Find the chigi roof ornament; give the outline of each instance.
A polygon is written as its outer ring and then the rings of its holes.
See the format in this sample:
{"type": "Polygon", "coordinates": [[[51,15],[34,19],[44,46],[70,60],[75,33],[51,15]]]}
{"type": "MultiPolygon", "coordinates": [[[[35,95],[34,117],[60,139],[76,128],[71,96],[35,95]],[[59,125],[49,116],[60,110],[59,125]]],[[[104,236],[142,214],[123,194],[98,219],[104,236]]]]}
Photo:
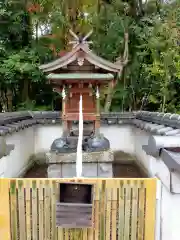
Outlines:
{"type": "Polygon", "coordinates": [[[69,31],[70,33],[74,38],[74,40],[69,42],[69,44],[72,44],[74,49],[76,47],[80,44],[83,44],[89,46],[89,44],[93,44],[93,42],[91,41],[87,41],[88,38],[92,35],[93,31],[92,29],[88,34],[83,37],[82,36],[78,36],[71,30],[69,31]]]}
{"type": "MultiPolygon", "coordinates": [[[[93,31],[91,30],[87,35],[83,36],[81,35],[83,34],[79,34],[79,36],[76,34],[71,30],[70,29],[70,33],[73,37],[73,40],[68,43],[72,44],[72,48],[70,52],[67,53],[63,56],[49,63],[41,65],[39,68],[44,72],[52,74],[55,70],[67,68],[68,65],[76,61],[79,66],[83,66],[84,62],[86,61],[95,66],[95,69],[99,69],[99,68],[104,70],[107,72],[121,73],[124,65],[123,61],[117,64],[116,62],[114,63],[102,58],[98,56],[90,49],[89,44],[92,44],[92,41],[87,40],[91,35],[93,31]]],[[[51,77],[53,76],[49,75],[47,75],[51,77]]]]}

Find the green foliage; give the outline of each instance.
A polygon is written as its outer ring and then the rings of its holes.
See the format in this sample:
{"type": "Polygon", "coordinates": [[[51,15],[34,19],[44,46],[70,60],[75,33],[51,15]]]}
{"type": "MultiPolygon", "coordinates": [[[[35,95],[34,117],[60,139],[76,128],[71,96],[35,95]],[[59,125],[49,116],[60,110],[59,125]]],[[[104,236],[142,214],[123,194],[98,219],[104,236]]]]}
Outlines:
{"type": "MultiPolygon", "coordinates": [[[[137,0],[113,0],[109,1],[83,0],[65,0],[61,1],[55,0],[35,0],[17,1],[0,1],[0,19],[1,25],[0,48],[0,88],[2,93],[6,93],[8,89],[12,92],[13,104],[16,109],[37,109],[41,108],[40,98],[47,99],[45,109],[49,109],[54,96],[51,92],[52,90],[46,87],[46,79],[38,67],[40,64],[50,62],[54,57],[53,53],[48,46],[54,44],[56,52],[68,47],[67,43],[70,39],[68,32],[69,28],[86,33],[89,29],[93,28],[94,32],[92,36],[93,44],[93,50],[99,55],[111,61],[116,61],[116,59],[122,55],[124,48],[124,33],[129,32],[129,62],[122,75],[120,82],[118,83],[114,92],[111,110],[115,111],[124,110],[136,110],[165,111],[180,112],[180,98],[179,94],[180,88],[180,43],[179,39],[180,17],[180,2],[177,0],[167,4],[161,1],[151,0],[147,1],[137,0]],[[40,5],[40,11],[30,12],[26,11],[31,3],[40,5]],[[81,18],[82,12],[89,12],[88,18],[81,18]],[[46,29],[43,36],[39,36],[39,29],[46,29]],[[45,35],[52,34],[57,37],[51,38],[45,35]],[[40,95],[42,90],[45,96],[40,95]]],[[[102,104],[105,99],[101,99],[102,104]]]]}
{"type": "Polygon", "coordinates": [[[94,26],[93,43],[93,48],[96,53],[101,56],[112,61],[114,61],[120,54],[123,50],[122,48],[123,46],[125,26],[124,25],[125,19],[124,21],[124,16],[121,16],[121,12],[115,9],[113,5],[107,8],[107,6],[103,6],[100,11],[98,15],[94,16],[94,18],[92,22],[93,28],[94,26]]]}
{"type": "Polygon", "coordinates": [[[179,34],[180,14],[179,1],[174,1],[172,4],[158,3],[152,0],[145,2],[141,1],[117,1],[113,0],[110,5],[105,3],[101,9],[95,23],[96,34],[94,42],[97,52],[102,56],[111,60],[115,60],[118,55],[122,52],[121,46],[122,46],[123,35],[125,31],[129,31],[129,63],[125,70],[121,80],[122,84],[117,84],[113,100],[111,109],[128,110],[137,110],[142,109],[154,111],[179,111],[179,99],[178,94],[179,88],[179,84],[175,84],[179,81],[180,74],[179,69],[180,65],[179,58],[180,53],[179,34]]]}
{"type": "Polygon", "coordinates": [[[9,55],[8,58],[4,59],[0,68],[0,72],[1,76],[6,84],[18,84],[25,78],[30,81],[33,82],[37,82],[42,81],[43,76],[38,67],[39,63],[39,58],[34,51],[27,49],[23,49],[16,53],[9,55]]]}
{"type": "Polygon", "coordinates": [[[17,106],[17,109],[15,110],[20,111],[30,110],[33,111],[50,111],[52,110],[52,106],[51,105],[45,106],[40,106],[36,105],[36,101],[29,101],[21,103],[17,106]]]}

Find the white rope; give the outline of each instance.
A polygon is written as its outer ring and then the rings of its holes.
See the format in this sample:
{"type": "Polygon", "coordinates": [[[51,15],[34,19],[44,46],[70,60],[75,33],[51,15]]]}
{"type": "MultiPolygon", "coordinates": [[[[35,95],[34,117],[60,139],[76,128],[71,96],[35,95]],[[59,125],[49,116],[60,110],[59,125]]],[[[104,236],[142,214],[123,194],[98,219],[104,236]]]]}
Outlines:
{"type": "Polygon", "coordinates": [[[80,95],[79,110],[79,135],[77,149],[76,166],[76,177],[78,178],[82,176],[82,149],[83,133],[83,120],[82,103],[82,95],[80,95]]]}

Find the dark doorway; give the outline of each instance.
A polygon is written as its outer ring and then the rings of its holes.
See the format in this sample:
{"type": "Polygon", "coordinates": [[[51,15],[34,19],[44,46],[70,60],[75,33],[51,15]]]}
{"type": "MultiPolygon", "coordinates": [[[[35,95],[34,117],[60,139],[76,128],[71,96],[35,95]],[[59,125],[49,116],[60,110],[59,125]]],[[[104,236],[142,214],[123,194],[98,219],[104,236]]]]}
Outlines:
{"type": "Polygon", "coordinates": [[[60,203],[76,203],[91,204],[92,202],[92,185],[88,184],[81,184],[61,183],[60,186],[60,203]]]}

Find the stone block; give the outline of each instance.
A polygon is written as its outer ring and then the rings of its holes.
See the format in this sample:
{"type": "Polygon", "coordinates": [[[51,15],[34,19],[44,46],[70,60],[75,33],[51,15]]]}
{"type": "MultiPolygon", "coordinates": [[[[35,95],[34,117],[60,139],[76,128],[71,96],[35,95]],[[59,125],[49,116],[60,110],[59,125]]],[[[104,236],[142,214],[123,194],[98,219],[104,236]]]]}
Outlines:
{"type": "MultiPolygon", "coordinates": [[[[90,178],[103,177],[113,177],[113,173],[112,164],[110,163],[83,163],[82,168],[82,177],[90,178]]],[[[74,163],[68,163],[66,164],[54,164],[49,166],[48,169],[48,178],[69,178],[76,177],[76,164],[74,163]]]]}
{"type": "Polygon", "coordinates": [[[98,165],[98,177],[107,178],[112,178],[113,176],[113,171],[112,164],[106,163],[101,163],[99,164],[98,165]]]}
{"type": "MultiPolygon", "coordinates": [[[[84,165],[83,163],[82,170],[82,177],[97,177],[97,164],[95,163],[85,163],[84,165]]],[[[76,164],[63,164],[62,169],[62,176],[63,178],[67,178],[76,177],[76,164]]]]}
{"type": "Polygon", "coordinates": [[[62,176],[62,169],[60,168],[62,168],[61,164],[57,165],[56,164],[48,166],[47,172],[48,174],[48,178],[61,178],[62,176]]]}
{"type": "MultiPolygon", "coordinates": [[[[108,151],[94,152],[83,152],[83,162],[113,162],[114,160],[114,155],[112,150],[106,150],[108,151]]],[[[64,163],[71,163],[76,161],[76,153],[61,153],[57,154],[53,152],[48,152],[50,153],[46,153],[46,160],[47,164],[64,163]]]]}

